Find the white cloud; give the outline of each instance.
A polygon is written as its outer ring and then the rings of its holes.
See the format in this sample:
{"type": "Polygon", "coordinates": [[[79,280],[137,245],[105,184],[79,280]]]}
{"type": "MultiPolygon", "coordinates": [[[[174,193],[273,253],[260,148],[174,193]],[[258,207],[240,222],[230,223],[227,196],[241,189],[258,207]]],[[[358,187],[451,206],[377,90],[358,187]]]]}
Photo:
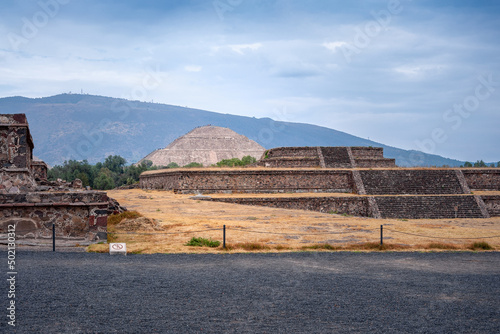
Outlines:
{"type": "Polygon", "coordinates": [[[333,52],[337,52],[337,49],[339,49],[343,46],[347,45],[349,43],[342,41],[338,41],[334,42],[326,42],[322,44],[322,46],[333,52]]]}
{"type": "Polygon", "coordinates": [[[235,52],[240,54],[242,55],[244,54],[246,50],[255,51],[263,47],[263,44],[261,43],[254,43],[252,44],[241,44],[229,45],[229,48],[235,52]]]}
{"type": "Polygon", "coordinates": [[[200,72],[202,70],[202,66],[190,65],[186,66],[183,68],[188,72],[200,72]]]}

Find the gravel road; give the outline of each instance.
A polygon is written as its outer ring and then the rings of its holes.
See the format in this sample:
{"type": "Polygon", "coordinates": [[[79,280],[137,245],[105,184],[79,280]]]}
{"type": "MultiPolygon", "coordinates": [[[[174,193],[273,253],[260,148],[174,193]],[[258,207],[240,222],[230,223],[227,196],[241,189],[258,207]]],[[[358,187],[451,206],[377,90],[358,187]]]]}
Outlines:
{"type": "MultiPolygon", "coordinates": [[[[4,284],[0,332],[33,333],[399,333],[500,333],[500,253],[314,253],[197,255],[179,254],[111,256],[107,254],[92,254],[73,252],[39,252],[19,250],[16,256],[16,327],[7,325],[8,284],[4,284]]],[[[7,253],[3,251],[5,262],[7,269],[7,253]]]]}

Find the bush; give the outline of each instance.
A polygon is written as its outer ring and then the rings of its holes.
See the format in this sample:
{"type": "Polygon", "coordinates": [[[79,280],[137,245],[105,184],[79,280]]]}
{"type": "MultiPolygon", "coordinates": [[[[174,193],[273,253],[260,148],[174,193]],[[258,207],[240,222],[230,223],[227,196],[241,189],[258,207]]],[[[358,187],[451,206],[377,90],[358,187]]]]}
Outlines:
{"type": "Polygon", "coordinates": [[[471,245],[470,245],[469,249],[476,250],[491,250],[494,248],[486,242],[482,241],[484,242],[475,242],[471,245]]]}
{"type": "Polygon", "coordinates": [[[219,246],[220,245],[220,241],[218,241],[210,239],[192,237],[190,241],[184,245],[188,246],[205,247],[210,247],[214,248],[219,246]]]}
{"type": "Polygon", "coordinates": [[[203,167],[203,164],[195,162],[192,162],[184,166],[184,168],[196,168],[203,167]]]}

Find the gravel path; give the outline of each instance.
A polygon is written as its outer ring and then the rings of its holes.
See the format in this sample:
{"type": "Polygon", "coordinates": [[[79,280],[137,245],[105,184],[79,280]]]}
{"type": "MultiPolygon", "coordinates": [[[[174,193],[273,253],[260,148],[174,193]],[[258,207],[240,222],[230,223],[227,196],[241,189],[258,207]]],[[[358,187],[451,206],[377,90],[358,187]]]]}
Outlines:
{"type": "MultiPolygon", "coordinates": [[[[73,252],[40,252],[21,250],[17,253],[16,300],[16,328],[7,325],[6,314],[8,285],[4,283],[0,332],[33,333],[368,333],[500,333],[500,253],[317,253],[194,255],[179,254],[114,256],[73,252]]],[[[5,262],[6,269],[7,253],[3,251],[5,262]]]]}

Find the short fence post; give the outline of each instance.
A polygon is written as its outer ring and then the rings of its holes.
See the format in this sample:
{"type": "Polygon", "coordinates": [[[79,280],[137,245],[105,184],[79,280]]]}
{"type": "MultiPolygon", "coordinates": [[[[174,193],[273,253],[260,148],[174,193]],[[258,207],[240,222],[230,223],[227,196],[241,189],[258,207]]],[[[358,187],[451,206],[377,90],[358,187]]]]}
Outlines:
{"type": "Polygon", "coordinates": [[[380,245],[383,245],[383,225],[381,225],[380,228],[380,245]]]}
{"type": "Polygon", "coordinates": [[[53,248],[53,252],[55,252],[55,223],[53,223],[52,226],[52,234],[53,248]]]}
{"type": "Polygon", "coordinates": [[[226,225],[223,225],[223,249],[226,249],[226,225]]]}

